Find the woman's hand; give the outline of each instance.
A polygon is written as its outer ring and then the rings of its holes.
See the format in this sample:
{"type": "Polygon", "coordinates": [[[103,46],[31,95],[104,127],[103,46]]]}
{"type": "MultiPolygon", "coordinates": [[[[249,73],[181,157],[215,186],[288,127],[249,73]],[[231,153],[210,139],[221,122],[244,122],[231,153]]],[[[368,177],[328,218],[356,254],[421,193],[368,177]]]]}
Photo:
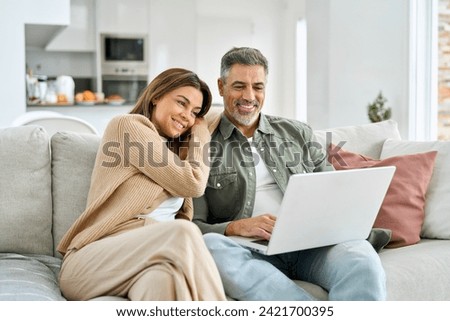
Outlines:
{"type": "Polygon", "coordinates": [[[269,214],[264,214],[257,216],[253,217],[234,221],[230,222],[226,228],[225,235],[229,236],[233,235],[251,237],[259,237],[268,240],[270,239],[276,219],[276,216],[269,214]]]}
{"type": "Polygon", "coordinates": [[[196,117],[195,121],[194,122],[194,126],[199,125],[207,125],[207,123],[204,117],[196,117]]]}

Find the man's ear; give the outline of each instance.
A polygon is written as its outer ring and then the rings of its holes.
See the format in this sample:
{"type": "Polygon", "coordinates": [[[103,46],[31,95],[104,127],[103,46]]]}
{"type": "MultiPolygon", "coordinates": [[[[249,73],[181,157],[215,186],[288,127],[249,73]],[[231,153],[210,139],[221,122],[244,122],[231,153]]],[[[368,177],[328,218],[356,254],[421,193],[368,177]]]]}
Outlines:
{"type": "Polygon", "coordinates": [[[223,96],[223,89],[224,85],[222,79],[220,78],[218,78],[217,83],[218,83],[218,87],[220,96],[224,97],[223,96]]]}

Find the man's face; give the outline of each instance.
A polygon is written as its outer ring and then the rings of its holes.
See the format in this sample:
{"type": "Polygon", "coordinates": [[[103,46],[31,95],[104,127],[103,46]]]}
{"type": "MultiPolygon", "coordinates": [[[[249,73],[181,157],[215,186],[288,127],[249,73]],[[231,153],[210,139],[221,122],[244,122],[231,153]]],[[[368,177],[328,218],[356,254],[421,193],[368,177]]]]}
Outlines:
{"type": "Polygon", "coordinates": [[[264,67],[259,65],[253,65],[249,66],[245,65],[235,64],[231,68],[225,81],[218,79],[219,92],[223,99],[225,108],[224,113],[237,128],[244,132],[252,128],[256,128],[259,120],[259,114],[263,106],[265,95],[265,91],[266,77],[264,67]]]}

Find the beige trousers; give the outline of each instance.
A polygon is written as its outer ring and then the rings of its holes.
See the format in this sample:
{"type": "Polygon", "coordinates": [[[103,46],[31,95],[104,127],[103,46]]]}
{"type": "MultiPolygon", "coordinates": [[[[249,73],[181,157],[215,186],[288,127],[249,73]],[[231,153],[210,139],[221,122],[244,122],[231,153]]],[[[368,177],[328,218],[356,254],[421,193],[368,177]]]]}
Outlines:
{"type": "Polygon", "coordinates": [[[150,224],[99,240],[87,245],[81,249],[67,254],[62,264],[60,276],[60,285],[63,295],[70,300],[87,300],[95,297],[109,295],[126,297],[132,300],[146,300],[150,301],[163,300],[226,300],[225,295],[217,268],[208,250],[205,245],[200,231],[196,225],[191,222],[180,220],[150,224]]]}

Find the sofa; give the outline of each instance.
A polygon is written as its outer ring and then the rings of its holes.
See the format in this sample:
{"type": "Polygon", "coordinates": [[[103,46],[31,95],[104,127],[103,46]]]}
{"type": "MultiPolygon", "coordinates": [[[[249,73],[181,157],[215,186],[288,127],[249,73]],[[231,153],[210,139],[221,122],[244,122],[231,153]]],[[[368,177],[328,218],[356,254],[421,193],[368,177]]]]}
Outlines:
{"type": "MultiPolygon", "coordinates": [[[[54,133],[51,138],[43,127],[32,125],[0,129],[0,267],[0,301],[65,300],[58,287],[58,275],[62,257],[56,250],[57,244],[76,218],[85,208],[92,169],[100,140],[99,136],[66,131],[54,133]]],[[[388,300],[450,300],[450,236],[450,229],[444,229],[443,235],[433,235],[424,230],[417,243],[394,248],[385,247],[379,253],[387,278],[388,300]]],[[[315,131],[320,144],[339,144],[343,148],[379,160],[386,151],[384,145],[387,140],[394,144],[407,145],[415,143],[402,140],[394,120],[377,123],[315,131]]],[[[442,142],[434,166],[446,167],[434,172],[431,180],[436,179],[438,184],[430,182],[427,193],[434,187],[442,192],[442,184],[450,185],[450,180],[443,180],[450,170],[449,155],[447,143],[442,142]]],[[[327,292],[318,286],[300,281],[296,281],[320,300],[327,300],[327,292]]],[[[428,209],[437,208],[424,206],[425,220],[423,226],[429,228],[429,223],[440,222],[431,216],[431,222],[427,222],[428,209]]],[[[449,207],[443,206],[441,215],[450,219],[449,207]]],[[[403,149],[398,146],[390,149],[390,154],[401,153],[403,149]]],[[[124,298],[102,297],[95,300],[119,300],[124,298]]],[[[428,148],[427,143],[421,148],[428,148]]]]}

